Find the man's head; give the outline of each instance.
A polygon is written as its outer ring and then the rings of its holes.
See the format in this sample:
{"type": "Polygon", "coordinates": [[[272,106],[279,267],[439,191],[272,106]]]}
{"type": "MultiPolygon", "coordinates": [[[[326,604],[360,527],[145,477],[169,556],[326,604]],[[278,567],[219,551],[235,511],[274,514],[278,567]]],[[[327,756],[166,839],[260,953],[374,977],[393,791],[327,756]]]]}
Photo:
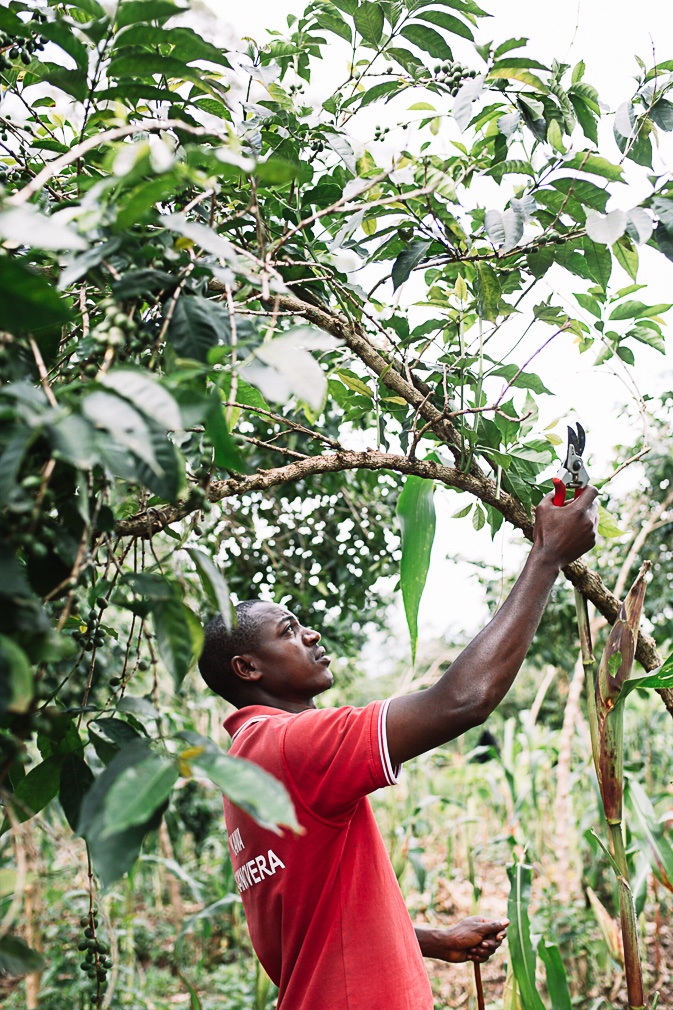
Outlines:
{"type": "Polygon", "coordinates": [[[312,699],[330,687],[334,679],[328,669],[330,661],[320,644],[320,634],[312,629],[303,627],[286,607],[263,601],[245,601],[236,606],[236,625],[229,633],[220,614],[206,625],[204,647],[199,663],[201,674],[210,688],[239,708],[252,704],[264,704],[292,711],[313,706],[312,699]]]}

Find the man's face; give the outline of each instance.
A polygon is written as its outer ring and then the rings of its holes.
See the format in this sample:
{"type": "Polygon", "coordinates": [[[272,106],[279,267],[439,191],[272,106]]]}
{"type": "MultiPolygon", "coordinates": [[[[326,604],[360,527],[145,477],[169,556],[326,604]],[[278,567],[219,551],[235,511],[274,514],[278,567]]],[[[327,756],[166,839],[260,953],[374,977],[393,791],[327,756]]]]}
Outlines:
{"type": "Polygon", "coordinates": [[[271,603],[261,602],[255,606],[254,617],[262,622],[258,645],[251,657],[252,662],[261,675],[260,684],[264,690],[280,699],[306,701],[327,690],[333,684],[333,676],[329,670],[330,658],[319,644],[321,636],[317,631],[302,626],[294,615],[284,607],[271,603]]]}

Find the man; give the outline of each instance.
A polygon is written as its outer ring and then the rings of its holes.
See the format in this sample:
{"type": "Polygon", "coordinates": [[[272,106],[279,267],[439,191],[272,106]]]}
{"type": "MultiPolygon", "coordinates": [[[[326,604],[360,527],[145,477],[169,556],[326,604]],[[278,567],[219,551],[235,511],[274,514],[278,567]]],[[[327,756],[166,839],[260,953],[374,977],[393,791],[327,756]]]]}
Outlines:
{"type": "Polygon", "coordinates": [[[284,606],[250,600],[237,606],[238,624],[230,635],[219,617],[208,624],[199,668],[207,684],[238,709],[224,723],[232,738],[231,754],[256,762],[287,786],[304,833],[278,835],[259,826],[244,812],[224,799],[230,850],[254,948],[270,977],[279,987],[278,1010],[433,1010],[433,999],[421,956],[453,961],[484,960],[501,944],[507,922],[470,918],[449,929],[413,928],[366,795],[396,781],[400,764],[481,724],[505,696],[522,664],[559,570],[594,546],[597,526],[596,490],[588,487],[581,497],[562,508],[553,506],[550,494],[537,507],[534,542],[523,570],[502,608],[433,687],[408,696],[371,704],[363,708],[316,709],[314,699],[332,685],[329,661],[317,631],[304,627],[284,606]]]}

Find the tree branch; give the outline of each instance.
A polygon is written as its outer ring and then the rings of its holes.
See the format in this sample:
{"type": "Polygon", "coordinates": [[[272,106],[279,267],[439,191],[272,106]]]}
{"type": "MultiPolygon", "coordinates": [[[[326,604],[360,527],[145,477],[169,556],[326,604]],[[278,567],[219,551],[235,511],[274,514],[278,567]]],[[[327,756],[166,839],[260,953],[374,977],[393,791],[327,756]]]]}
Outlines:
{"type": "MultiPolygon", "coordinates": [[[[498,490],[494,482],[457,468],[444,466],[428,460],[411,459],[405,456],[371,450],[360,452],[343,450],[301,460],[246,476],[233,476],[228,479],[211,482],[207,496],[212,503],[324,474],[355,469],[386,470],[423,477],[469,493],[499,510],[512,525],[521,530],[527,539],[532,540],[533,522],[519,501],[505,491],[498,490]]],[[[620,608],[620,602],[605,585],[598,574],[591,570],[580,560],[563,568],[564,575],[597,609],[610,623],[614,623],[620,608]]],[[[199,508],[198,502],[187,502],[178,505],[154,508],[118,522],[114,532],[119,536],[149,537],[199,508]]],[[[635,656],[647,671],[653,669],[662,663],[653,638],[641,631],[635,656]]],[[[660,691],[666,706],[673,716],[673,691],[660,691]]]]}

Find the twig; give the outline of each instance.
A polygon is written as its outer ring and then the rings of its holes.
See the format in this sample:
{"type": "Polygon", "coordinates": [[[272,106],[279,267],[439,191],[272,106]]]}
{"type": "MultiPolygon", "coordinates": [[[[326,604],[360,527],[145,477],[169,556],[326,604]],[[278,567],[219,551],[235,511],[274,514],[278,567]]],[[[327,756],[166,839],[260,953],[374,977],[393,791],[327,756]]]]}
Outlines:
{"type": "Polygon", "coordinates": [[[110,143],[138,133],[175,129],[201,137],[216,137],[222,140],[229,140],[228,135],[215,130],[192,126],[180,120],[167,119],[169,120],[143,120],[139,122],[110,130],[94,135],[49,163],[25,186],[7,199],[6,206],[18,206],[24,204],[33,196],[42,190],[46,183],[57,175],[61,169],[75,162],[90,151],[106,143],[110,143]]]}
{"type": "Polygon", "coordinates": [[[616,475],[629,466],[638,461],[651,451],[651,446],[647,446],[627,460],[611,473],[609,477],[603,482],[602,487],[605,487],[616,475]]]}
{"type": "MultiPolygon", "coordinates": [[[[225,293],[230,325],[230,335],[231,353],[230,357],[231,373],[230,399],[235,401],[238,388],[238,373],[236,369],[237,357],[237,329],[234,305],[231,286],[227,284],[225,287],[225,293]]],[[[230,427],[231,423],[231,416],[233,408],[228,406],[225,414],[227,426],[230,427]]]]}
{"type": "Polygon", "coordinates": [[[52,407],[57,407],[58,404],[49,383],[48,373],[40,350],[32,335],[29,339],[29,344],[35,360],[37,367],[41,385],[49,402],[52,407]]]}

